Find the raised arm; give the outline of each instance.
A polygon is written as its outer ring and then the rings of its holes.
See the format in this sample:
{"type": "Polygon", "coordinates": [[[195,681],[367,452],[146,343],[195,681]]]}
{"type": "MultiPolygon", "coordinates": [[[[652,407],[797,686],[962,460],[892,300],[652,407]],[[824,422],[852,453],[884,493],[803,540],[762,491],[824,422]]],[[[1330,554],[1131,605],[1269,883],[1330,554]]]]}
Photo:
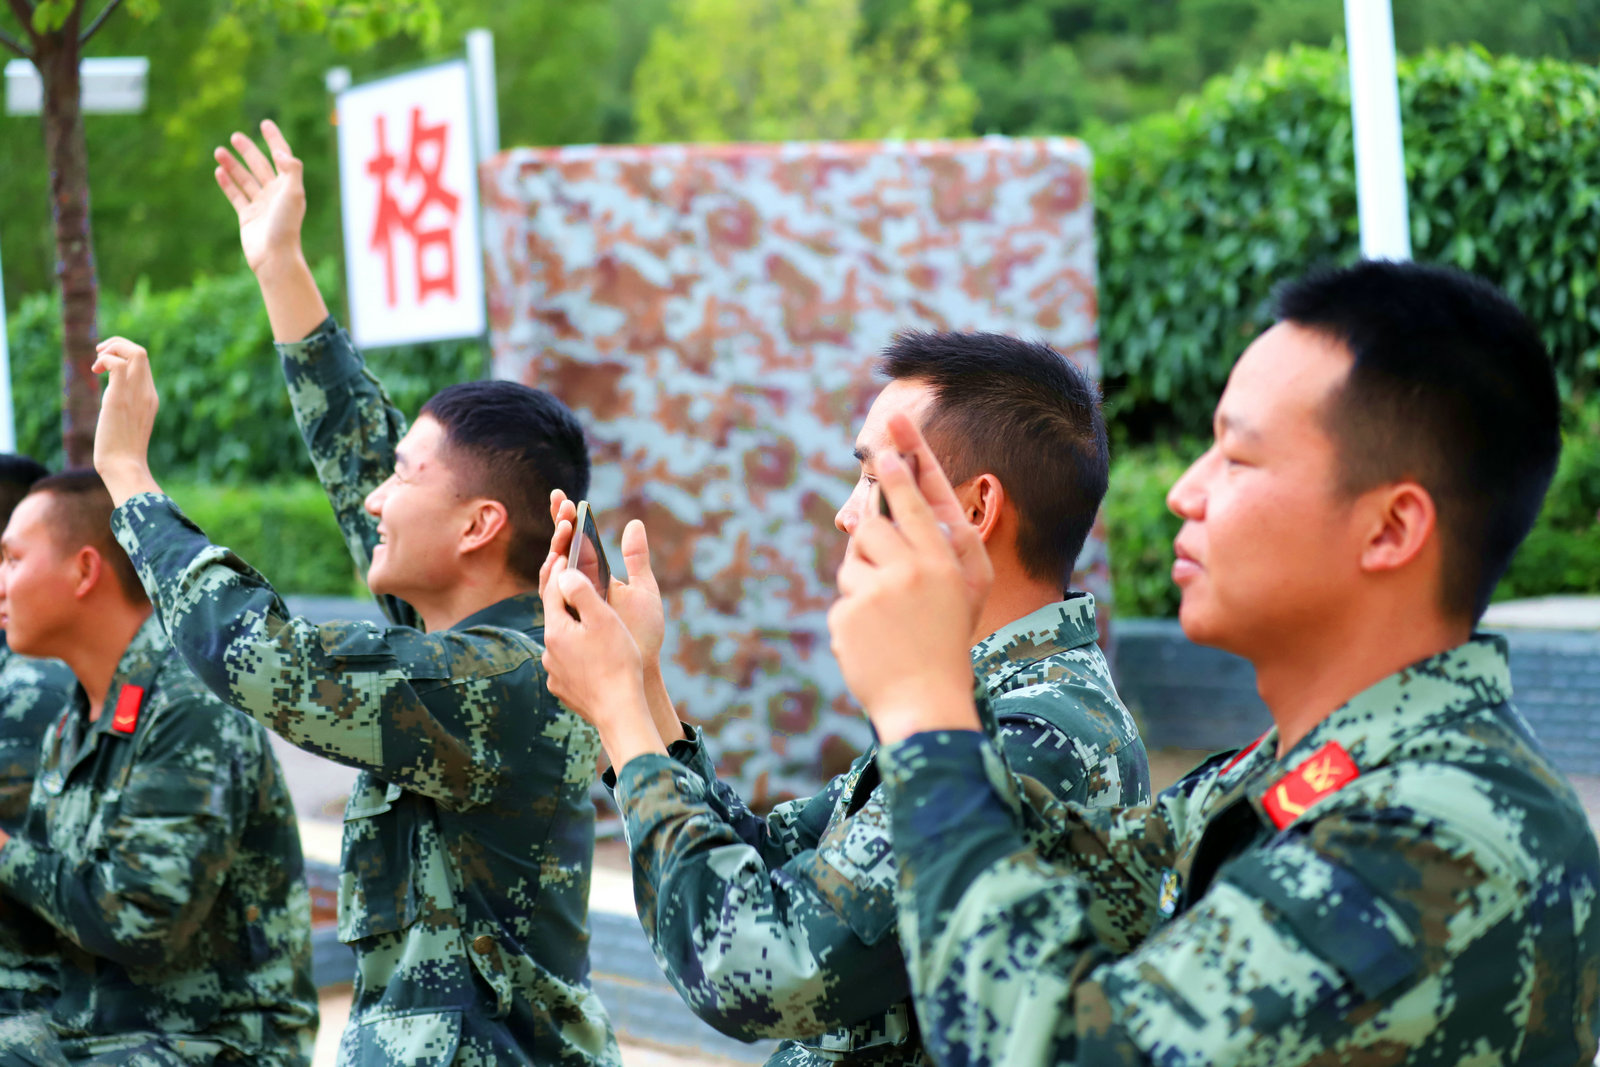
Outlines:
{"type": "MultiPolygon", "coordinates": [[[[1529,1018],[1504,1003],[1508,982],[1495,999],[1481,975],[1535,967],[1539,941],[1571,916],[1525,905],[1535,896],[1550,903],[1565,872],[1539,870],[1491,826],[1469,836],[1449,812],[1448,770],[1407,783],[1395,775],[1373,774],[1285,832],[1229,862],[1197,903],[1125,954],[1098,938],[1088,910],[1098,889],[1080,874],[1095,858],[1071,854],[1082,836],[1070,825],[1050,850],[1031,847],[996,789],[973,783],[989,764],[985,741],[971,733],[928,733],[913,737],[885,751],[896,855],[901,864],[900,925],[920,1022],[939,1063],[1204,1064],[1355,1062],[1364,1055],[1398,1063],[1442,1046],[1441,1023],[1475,1018],[1449,1038],[1502,1025],[1510,1047],[1529,1018]],[[1406,872],[1387,889],[1373,872],[1406,872]],[[1436,1004],[1456,1004],[1448,1015],[1435,1016],[1436,1004]]],[[[1123,835],[1157,836],[1154,824],[1134,822],[1123,835]]]]}
{"type": "MultiPolygon", "coordinates": [[[[305,210],[303,166],[275,124],[269,120],[260,125],[271,159],[247,136],[236,132],[230,140],[238,156],[224,148],[215,149],[217,183],[239,216],[241,246],[259,285],[287,383],[295,418],[358,570],[366,574],[377,539],[377,520],[364,509],[365,498],[393,474],[395,447],[405,432],[405,422],[342,329],[333,321],[302,252],[301,233],[305,210]]],[[[393,597],[377,598],[391,621],[411,627],[420,624],[411,608],[393,597]]]]}
{"type": "MultiPolygon", "coordinates": [[[[112,518],[113,532],[130,557],[172,642],[201,681],[216,695],[298,746],[349,766],[370,770],[387,780],[457,808],[485,802],[503,776],[508,753],[495,748],[497,701],[481,694],[498,676],[537,671],[537,646],[506,635],[489,650],[454,631],[428,635],[411,628],[359,622],[314,623],[293,615],[265,579],[227,549],[212,544],[163,494],[148,493],[122,499],[112,518]]],[[[537,708],[515,707],[516,715],[537,715],[537,708]]]]}

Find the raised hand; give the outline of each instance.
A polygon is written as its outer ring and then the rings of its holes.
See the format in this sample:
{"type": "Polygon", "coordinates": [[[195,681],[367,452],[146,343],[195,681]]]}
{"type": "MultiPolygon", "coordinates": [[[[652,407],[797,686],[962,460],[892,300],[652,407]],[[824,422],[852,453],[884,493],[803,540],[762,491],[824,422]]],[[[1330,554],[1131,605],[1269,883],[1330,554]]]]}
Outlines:
{"type": "Polygon", "coordinates": [[[214,150],[216,181],[238,215],[244,255],[260,286],[275,341],[289,343],[305,340],[330,315],[302,253],[301,229],[305,213],[305,196],[301,163],[274,122],[266,120],[261,123],[262,135],[271,154],[270,160],[250,138],[236,131],[229,140],[238,155],[221,146],[214,150]]]}
{"type": "Polygon", "coordinates": [[[94,464],[117,506],[139,492],[160,492],[148,468],[148,448],[159,403],[145,348],[121,337],[112,337],[99,343],[93,371],[108,374],[107,386],[101,397],[101,407],[94,444],[94,464]]]}
{"type": "Polygon", "coordinates": [[[885,745],[925,730],[980,728],[974,704],[970,650],[973,628],[993,580],[992,567],[977,531],[961,515],[952,488],[914,425],[902,415],[889,423],[897,451],[919,456],[918,483],[897,454],[882,456],[877,470],[880,490],[889,497],[895,520],[885,519],[872,507],[853,533],[851,548],[837,575],[840,595],[828,614],[831,644],[848,686],[866,711],[885,745]]]}
{"type": "Polygon", "coordinates": [[[568,707],[596,727],[613,766],[619,769],[635,756],[648,752],[666,752],[648,707],[639,652],[625,625],[584,576],[567,568],[565,558],[556,559],[543,589],[545,612],[545,651],[542,659],[550,691],[568,707]],[[569,606],[578,614],[577,619],[568,611],[569,606]]]}
{"type": "Polygon", "coordinates": [[[215,179],[239,217],[241,243],[248,265],[258,274],[278,260],[298,258],[301,254],[301,229],[305,214],[303,166],[274,122],[265,119],[260,125],[271,159],[244,133],[235,132],[229,140],[237,156],[224,147],[215,148],[215,179]]]}
{"type": "MultiPolygon", "coordinates": [[[[661,674],[661,656],[665,632],[664,605],[651,565],[647,532],[641,520],[631,520],[623,531],[621,545],[626,581],[612,576],[606,600],[627,628],[640,654],[650,712],[665,744],[684,738],[683,728],[661,674]]],[[[558,560],[565,560],[570,550],[577,508],[559,488],[551,493],[551,515],[555,528],[550,551],[541,569],[539,587],[543,595],[558,560]]]]}

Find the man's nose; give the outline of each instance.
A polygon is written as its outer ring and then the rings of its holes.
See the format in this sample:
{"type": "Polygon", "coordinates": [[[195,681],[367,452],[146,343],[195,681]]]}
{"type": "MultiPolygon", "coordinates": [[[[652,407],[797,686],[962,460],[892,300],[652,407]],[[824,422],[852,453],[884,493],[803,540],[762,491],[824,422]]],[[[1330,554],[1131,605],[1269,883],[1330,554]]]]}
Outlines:
{"type": "Polygon", "coordinates": [[[1208,450],[1195,460],[1173,485],[1166,497],[1166,505],[1173,514],[1187,521],[1199,520],[1204,517],[1206,495],[1204,487],[1204,472],[1207,465],[1214,457],[1215,448],[1208,450]]]}
{"type": "Polygon", "coordinates": [[[836,513],[834,523],[836,530],[851,537],[860,520],[860,501],[863,491],[859,483],[836,513]]]}

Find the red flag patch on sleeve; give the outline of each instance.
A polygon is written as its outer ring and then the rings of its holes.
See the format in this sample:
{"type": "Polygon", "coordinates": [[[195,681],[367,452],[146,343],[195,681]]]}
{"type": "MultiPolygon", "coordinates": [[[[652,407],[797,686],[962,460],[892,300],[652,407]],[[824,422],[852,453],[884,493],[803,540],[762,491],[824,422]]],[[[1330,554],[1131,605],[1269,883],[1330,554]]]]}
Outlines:
{"type": "Polygon", "coordinates": [[[1329,741],[1296,768],[1273,784],[1262,797],[1263,806],[1278,829],[1282,830],[1292,823],[1316,802],[1340,789],[1359,776],[1360,772],[1347,753],[1336,741],[1329,741]]]}
{"type": "Polygon", "coordinates": [[[125,685],[120,692],[112,722],[112,730],[125,734],[132,734],[136,728],[144,694],[144,687],[136,685],[125,685]]]}

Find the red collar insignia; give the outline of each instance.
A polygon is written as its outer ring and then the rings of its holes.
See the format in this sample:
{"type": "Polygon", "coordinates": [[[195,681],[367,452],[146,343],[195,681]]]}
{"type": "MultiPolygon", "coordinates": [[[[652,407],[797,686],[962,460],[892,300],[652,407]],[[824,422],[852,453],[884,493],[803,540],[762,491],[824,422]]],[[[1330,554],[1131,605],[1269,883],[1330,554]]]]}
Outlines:
{"type": "Polygon", "coordinates": [[[112,730],[125,734],[132,734],[136,728],[144,694],[144,687],[136,685],[125,685],[120,691],[112,723],[112,730]]]}
{"type": "Polygon", "coordinates": [[[1342,788],[1361,774],[1359,770],[1343,748],[1335,741],[1329,741],[1293,770],[1273,784],[1261,798],[1266,811],[1279,831],[1286,828],[1318,801],[1342,788]]]}

